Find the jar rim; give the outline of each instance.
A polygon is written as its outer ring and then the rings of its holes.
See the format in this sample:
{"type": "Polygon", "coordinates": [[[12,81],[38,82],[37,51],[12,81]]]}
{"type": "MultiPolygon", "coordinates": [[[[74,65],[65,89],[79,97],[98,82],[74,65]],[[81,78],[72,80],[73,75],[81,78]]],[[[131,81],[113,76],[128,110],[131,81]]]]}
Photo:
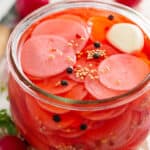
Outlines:
{"type": "MultiPolygon", "coordinates": [[[[43,90],[30,81],[24,74],[21,70],[21,68],[18,64],[17,59],[16,61],[17,55],[16,49],[18,48],[19,41],[24,31],[29,28],[30,25],[32,24],[41,16],[49,9],[57,12],[58,10],[56,9],[61,8],[62,10],[62,5],[66,10],[65,6],[69,7],[74,8],[75,4],[79,4],[75,6],[78,6],[82,4],[86,4],[85,7],[91,7],[91,8],[96,5],[99,4],[115,8],[129,12],[130,12],[132,16],[133,14],[143,22],[144,20],[144,24],[148,27],[148,23],[150,26],[150,22],[144,17],[141,14],[130,8],[114,2],[104,2],[101,0],[84,0],[80,1],[76,0],[70,0],[68,1],[59,2],[52,4],[50,4],[39,9],[32,13],[20,22],[16,27],[10,37],[7,47],[7,59],[9,67],[9,69],[12,74],[17,82],[27,90],[31,95],[36,96],[36,92],[39,94],[48,98],[51,98],[57,100],[57,102],[62,102],[68,104],[80,105],[83,107],[88,104],[90,105],[101,104],[105,104],[111,102],[115,102],[124,98],[126,98],[133,95],[138,92],[143,92],[147,89],[143,88],[148,84],[148,82],[150,79],[150,73],[146,76],[144,80],[140,82],[137,86],[125,93],[116,96],[103,99],[95,100],[83,100],[85,101],[79,100],[75,100],[58,96],[49,93],[43,90]],[[95,4],[91,6],[90,4],[95,4]]],[[[148,32],[147,34],[150,38],[150,28],[145,28],[148,32]]],[[[43,100],[40,96],[39,100],[45,101],[45,99],[43,100]]],[[[51,11],[48,12],[51,13],[51,11]]]]}

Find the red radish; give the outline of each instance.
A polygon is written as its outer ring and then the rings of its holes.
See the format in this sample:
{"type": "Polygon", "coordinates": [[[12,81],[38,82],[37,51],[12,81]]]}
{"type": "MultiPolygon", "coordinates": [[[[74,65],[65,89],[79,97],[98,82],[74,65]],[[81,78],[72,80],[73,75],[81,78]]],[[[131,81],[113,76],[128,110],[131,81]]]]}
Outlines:
{"type": "Polygon", "coordinates": [[[68,78],[66,74],[64,73],[57,75],[50,78],[45,79],[40,81],[36,83],[37,86],[50,93],[55,94],[62,94],[71,90],[76,84],[76,82],[68,78]],[[64,82],[65,80],[67,84],[65,85],[62,84],[62,80],[64,82]]]}
{"type": "Polygon", "coordinates": [[[99,79],[101,83],[109,89],[111,89],[121,91],[126,91],[131,89],[138,85],[148,74],[150,72],[150,68],[148,64],[147,64],[141,59],[137,57],[127,54],[115,54],[117,55],[113,55],[107,58],[101,62],[98,68],[99,74],[99,79]]]}
{"type": "Polygon", "coordinates": [[[90,94],[94,97],[98,99],[108,98],[111,97],[116,96],[120,94],[122,93],[120,91],[116,91],[108,88],[102,85],[100,81],[99,80],[95,80],[91,79],[88,77],[86,77],[85,83],[85,87],[90,94]]]}
{"type": "Polygon", "coordinates": [[[49,3],[49,0],[16,0],[16,9],[22,19],[24,17],[36,9],[41,7],[41,6],[45,5],[49,3]]]}
{"type": "Polygon", "coordinates": [[[46,21],[42,22],[37,26],[35,28],[32,33],[32,38],[33,36],[46,35],[56,35],[65,38],[71,45],[68,47],[72,47],[76,52],[80,52],[83,49],[89,38],[88,30],[86,24],[82,19],[73,15],[70,15],[70,17],[68,17],[68,19],[64,17],[64,18],[62,17],[54,19],[50,19],[46,21]],[[70,33],[69,34],[63,29],[70,29],[70,33]],[[79,21],[80,19],[81,21],[79,22],[78,20],[77,22],[77,17],[79,21]],[[60,29],[60,25],[61,23],[61,27],[60,29]],[[74,41],[73,43],[71,42],[74,41]]]}
{"type": "Polygon", "coordinates": [[[118,2],[126,5],[132,7],[136,6],[143,0],[115,0],[118,2]]]}
{"type": "Polygon", "coordinates": [[[41,78],[43,78],[53,76],[58,74],[66,70],[66,68],[75,64],[76,62],[76,56],[73,48],[72,47],[68,47],[67,42],[67,40],[62,37],[57,36],[53,35],[48,35],[50,36],[36,36],[32,37],[25,42],[21,50],[21,62],[24,72],[34,77],[41,78]],[[55,66],[55,69],[52,68],[55,66]]]}
{"type": "Polygon", "coordinates": [[[5,136],[0,139],[0,150],[27,150],[25,143],[22,142],[18,137],[14,136],[11,136],[7,135],[9,136],[5,136]]]}

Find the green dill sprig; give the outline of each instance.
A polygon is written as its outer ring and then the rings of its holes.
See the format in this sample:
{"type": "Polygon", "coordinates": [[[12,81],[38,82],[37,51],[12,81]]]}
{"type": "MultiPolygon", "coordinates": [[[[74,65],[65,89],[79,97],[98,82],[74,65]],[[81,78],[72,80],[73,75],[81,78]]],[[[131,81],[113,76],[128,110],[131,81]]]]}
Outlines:
{"type": "Polygon", "coordinates": [[[15,126],[12,120],[8,114],[6,109],[2,109],[1,111],[0,109],[0,127],[1,131],[4,131],[4,134],[15,135],[17,135],[17,131],[15,126]]]}

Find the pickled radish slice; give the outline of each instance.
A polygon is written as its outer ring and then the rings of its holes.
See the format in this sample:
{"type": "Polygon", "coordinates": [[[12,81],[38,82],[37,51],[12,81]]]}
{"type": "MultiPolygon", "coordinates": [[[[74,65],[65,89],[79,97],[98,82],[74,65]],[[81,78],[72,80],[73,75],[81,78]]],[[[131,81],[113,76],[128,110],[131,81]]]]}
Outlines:
{"type": "MultiPolygon", "coordinates": [[[[43,134],[39,134],[39,132],[34,132],[33,133],[34,129],[33,130],[29,130],[29,128],[26,128],[26,132],[30,133],[31,134],[26,134],[25,136],[26,140],[27,138],[29,142],[30,140],[30,144],[32,144],[32,146],[35,146],[39,148],[39,149],[50,150],[48,149],[47,149],[47,145],[48,143],[45,135],[43,134]]],[[[30,125],[31,127],[31,124],[30,125]]]]}
{"type": "Polygon", "coordinates": [[[108,30],[114,23],[114,22],[110,20],[106,17],[102,16],[93,16],[95,17],[91,17],[88,21],[89,26],[90,25],[92,30],[91,31],[91,37],[92,41],[104,41],[106,37],[106,34],[108,30]]]}
{"type": "Polygon", "coordinates": [[[97,59],[99,60],[88,60],[86,55],[86,57],[83,56],[80,60],[79,58],[78,60],[74,66],[73,68],[73,72],[72,74],[68,74],[68,77],[77,82],[82,83],[85,81],[86,76],[89,76],[89,74],[96,75],[97,71],[96,70],[98,65],[101,60],[97,59]]]}
{"type": "Polygon", "coordinates": [[[110,45],[108,44],[101,44],[101,48],[102,50],[106,50],[106,56],[109,56],[119,53],[119,51],[110,45]]]}
{"type": "Polygon", "coordinates": [[[66,98],[70,98],[76,100],[82,100],[88,93],[84,86],[84,84],[78,84],[74,86],[71,90],[66,93],[65,93],[62,95],[60,95],[66,98]]]}
{"type": "Polygon", "coordinates": [[[98,79],[92,80],[94,79],[90,79],[88,76],[85,81],[85,87],[90,94],[97,99],[101,99],[106,98],[113,97],[118,95],[122,93],[120,91],[116,91],[108,88],[102,85],[98,79]]]}
{"type": "Polygon", "coordinates": [[[33,131],[37,130],[35,129],[36,127],[36,123],[34,122],[33,121],[27,109],[26,105],[25,94],[20,86],[12,76],[10,76],[9,80],[11,83],[10,85],[9,83],[8,89],[9,87],[10,100],[13,100],[13,102],[9,101],[11,102],[11,108],[13,109],[12,113],[13,117],[13,121],[17,123],[17,127],[23,131],[27,130],[24,127],[25,124],[28,129],[29,127],[35,130],[33,131]],[[22,108],[23,105],[23,109],[19,109],[22,108]],[[20,100],[21,98],[21,102],[20,100]],[[32,127],[31,125],[32,123],[32,127]],[[25,117],[22,117],[23,116],[25,117]],[[27,120],[29,121],[26,121],[27,120]]]}
{"type": "Polygon", "coordinates": [[[35,82],[36,85],[42,89],[52,94],[61,94],[66,92],[70,90],[77,84],[76,82],[72,80],[67,77],[66,73],[61,73],[63,74],[59,74],[59,75],[44,79],[41,81],[35,82]],[[65,80],[66,84],[67,85],[63,85],[62,82],[64,82],[65,80]]]}
{"type": "Polygon", "coordinates": [[[132,119],[131,126],[133,127],[130,133],[130,138],[126,144],[127,145],[130,147],[131,145],[133,146],[138,144],[136,143],[140,143],[141,141],[141,139],[143,139],[143,141],[148,134],[148,129],[150,125],[149,118],[148,116],[150,115],[148,114],[147,110],[141,111],[137,111],[139,110],[135,111],[135,110],[133,111],[132,112],[132,119]]]}
{"type": "Polygon", "coordinates": [[[73,65],[76,63],[76,57],[74,51],[71,47],[68,47],[67,42],[64,38],[52,35],[50,36],[39,36],[33,37],[26,41],[22,48],[21,49],[21,62],[24,72],[32,76],[43,78],[50,76],[56,75],[64,71],[68,66],[73,65]]]}
{"type": "Polygon", "coordinates": [[[149,134],[149,130],[147,129],[143,130],[145,129],[137,129],[139,130],[135,131],[135,134],[134,132],[132,139],[131,137],[130,141],[127,142],[129,142],[128,145],[127,144],[125,148],[128,146],[129,147],[136,147],[136,146],[141,144],[141,141],[144,141],[148,135],[149,134]]]}
{"type": "Polygon", "coordinates": [[[89,38],[89,35],[86,26],[82,25],[84,24],[73,20],[64,18],[63,17],[61,18],[53,19],[46,21],[43,22],[38,25],[33,31],[32,36],[43,35],[51,35],[51,34],[63,37],[69,42],[67,44],[77,52],[81,51],[83,47],[84,47],[87,42],[89,38]]]}
{"type": "Polygon", "coordinates": [[[121,106],[123,107],[120,107],[113,109],[106,110],[102,111],[88,112],[81,112],[81,115],[85,118],[91,120],[96,120],[94,121],[99,120],[106,120],[114,118],[120,115],[125,112],[125,110],[129,107],[125,106],[121,106]]]}
{"type": "Polygon", "coordinates": [[[79,137],[84,134],[87,130],[91,128],[91,123],[89,121],[87,122],[83,120],[80,116],[77,116],[78,120],[73,124],[69,127],[60,131],[58,134],[59,135],[62,137],[69,138],[74,138],[79,137]],[[81,128],[82,125],[87,126],[87,128],[83,130],[81,128]]]}
{"type": "Polygon", "coordinates": [[[81,52],[82,56],[81,54],[81,59],[83,59],[83,56],[86,57],[86,60],[89,60],[87,59],[88,51],[96,50],[94,51],[99,50],[100,50],[104,52],[105,54],[105,56],[101,56],[100,54],[100,59],[96,59],[92,58],[94,59],[89,59],[93,61],[93,63],[98,60],[100,63],[100,60],[102,60],[106,57],[116,54],[117,54],[120,52],[109,44],[107,43],[102,43],[98,41],[96,41],[94,42],[92,43],[94,44],[90,44],[85,47],[81,52]],[[97,44],[98,42],[99,46],[100,47],[96,47],[94,46],[96,42],[97,44]]]}
{"type": "Polygon", "coordinates": [[[36,122],[36,123],[39,127],[39,129],[42,125],[43,126],[48,130],[47,132],[51,131],[49,130],[54,130],[63,129],[68,127],[72,124],[74,123],[75,119],[74,117],[67,114],[61,115],[55,114],[57,113],[52,113],[45,111],[42,109],[41,108],[36,101],[37,100],[30,96],[27,96],[26,99],[26,104],[31,115],[36,122]]]}
{"type": "Polygon", "coordinates": [[[108,44],[104,44],[98,43],[100,44],[100,48],[96,48],[95,49],[94,44],[94,43],[87,46],[79,53],[77,57],[77,61],[73,68],[73,72],[72,74],[68,74],[68,78],[69,77],[73,80],[77,82],[82,82],[80,83],[84,82],[86,77],[90,75],[88,74],[95,76],[97,73],[97,68],[99,64],[104,58],[114,54],[117,54],[118,52],[117,50],[113,48],[108,44]],[[94,51],[95,51],[96,54],[99,50],[100,52],[101,53],[105,55],[100,55],[100,57],[99,58],[95,58],[93,57],[91,52],[94,51]],[[78,74],[82,72],[82,73],[84,74],[80,75],[78,74]]]}
{"type": "Polygon", "coordinates": [[[67,109],[65,109],[54,106],[51,105],[40,101],[38,101],[39,106],[45,111],[52,112],[50,113],[63,114],[69,112],[69,110],[67,109]]]}
{"type": "Polygon", "coordinates": [[[88,93],[84,99],[85,100],[95,100],[95,99],[88,91],[88,93]]]}
{"type": "Polygon", "coordinates": [[[150,68],[148,64],[147,64],[141,59],[137,57],[127,54],[115,54],[117,55],[113,55],[107,58],[102,62],[100,64],[98,68],[100,82],[108,88],[115,90],[129,90],[133,88],[139,84],[146,76],[150,71],[150,68]]]}
{"type": "MultiPolygon", "coordinates": [[[[48,143],[47,145],[51,145],[46,147],[49,148],[45,150],[55,150],[59,148],[63,148],[61,147],[65,148],[64,147],[66,148],[68,146],[65,147],[64,144],[61,143],[64,143],[69,145],[70,141],[69,138],[66,142],[66,139],[62,137],[58,136],[57,132],[55,131],[53,134],[49,135],[47,139],[48,143]]],[[[43,150],[42,148],[41,150],[43,150]]]]}
{"type": "Polygon", "coordinates": [[[59,18],[61,18],[75,21],[79,23],[80,23],[86,27],[87,25],[85,21],[79,16],[74,15],[70,14],[63,14],[65,15],[60,15],[59,18]]]}
{"type": "Polygon", "coordinates": [[[71,130],[69,129],[68,131],[71,131],[69,132],[68,132],[67,133],[67,129],[66,132],[60,132],[58,133],[61,137],[68,138],[75,138],[79,137],[85,133],[85,131],[77,130],[73,129],[75,130],[71,130]]]}
{"type": "Polygon", "coordinates": [[[132,53],[137,51],[141,51],[144,45],[144,36],[140,28],[137,26],[133,24],[127,23],[119,23],[114,25],[110,28],[110,29],[107,34],[107,39],[110,43],[121,51],[127,53],[132,53]]]}
{"type": "Polygon", "coordinates": [[[100,122],[95,122],[95,126],[93,123],[93,129],[88,131],[87,132],[84,136],[84,138],[86,138],[90,141],[91,141],[95,140],[99,142],[99,149],[105,150],[110,148],[111,147],[112,149],[112,144],[111,146],[110,142],[114,143],[113,146],[114,149],[116,149],[123,145],[128,139],[127,138],[128,134],[130,134],[129,129],[130,129],[130,125],[132,121],[132,116],[131,112],[129,112],[125,111],[124,113],[117,117],[112,119],[99,121],[100,122]],[[106,148],[103,147],[107,146],[106,147],[106,148]]]}

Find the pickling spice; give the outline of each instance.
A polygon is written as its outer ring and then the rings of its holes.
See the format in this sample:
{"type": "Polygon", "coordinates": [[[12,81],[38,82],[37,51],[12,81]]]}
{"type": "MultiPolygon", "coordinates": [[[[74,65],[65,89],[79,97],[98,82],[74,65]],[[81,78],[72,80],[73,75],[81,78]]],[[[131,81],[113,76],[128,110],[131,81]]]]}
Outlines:
{"type": "Polygon", "coordinates": [[[114,16],[113,15],[109,15],[108,18],[110,20],[114,20],[114,16]]]}
{"type": "Polygon", "coordinates": [[[63,86],[67,86],[68,85],[68,81],[66,80],[61,80],[61,85],[63,86]]]}
{"type": "Polygon", "coordinates": [[[87,125],[85,124],[81,124],[80,126],[80,130],[86,130],[87,129],[87,125]]]}
{"type": "Polygon", "coordinates": [[[93,56],[94,60],[95,59],[101,58],[100,57],[99,53],[94,53],[93,56]]]}
{"type": "Polygon", "coordinates": [[[56,114],[56,115],[53,116],[53,120],[58,123],[58,122],[62,121],[61,120],[60,116],[56,114]]]}
{"type": "Polygon", "coordinates": [[[73,72],[73,68],[72,67],[68,67],[66,70],[66,71],[68,74],[72,74],[73,72]]]}
{"type": "Polygon", "coordinates": [[[100,42],[97,41],[93,43],[94,47],[96,48],[100,48],[101,46],[100,42]]]}

